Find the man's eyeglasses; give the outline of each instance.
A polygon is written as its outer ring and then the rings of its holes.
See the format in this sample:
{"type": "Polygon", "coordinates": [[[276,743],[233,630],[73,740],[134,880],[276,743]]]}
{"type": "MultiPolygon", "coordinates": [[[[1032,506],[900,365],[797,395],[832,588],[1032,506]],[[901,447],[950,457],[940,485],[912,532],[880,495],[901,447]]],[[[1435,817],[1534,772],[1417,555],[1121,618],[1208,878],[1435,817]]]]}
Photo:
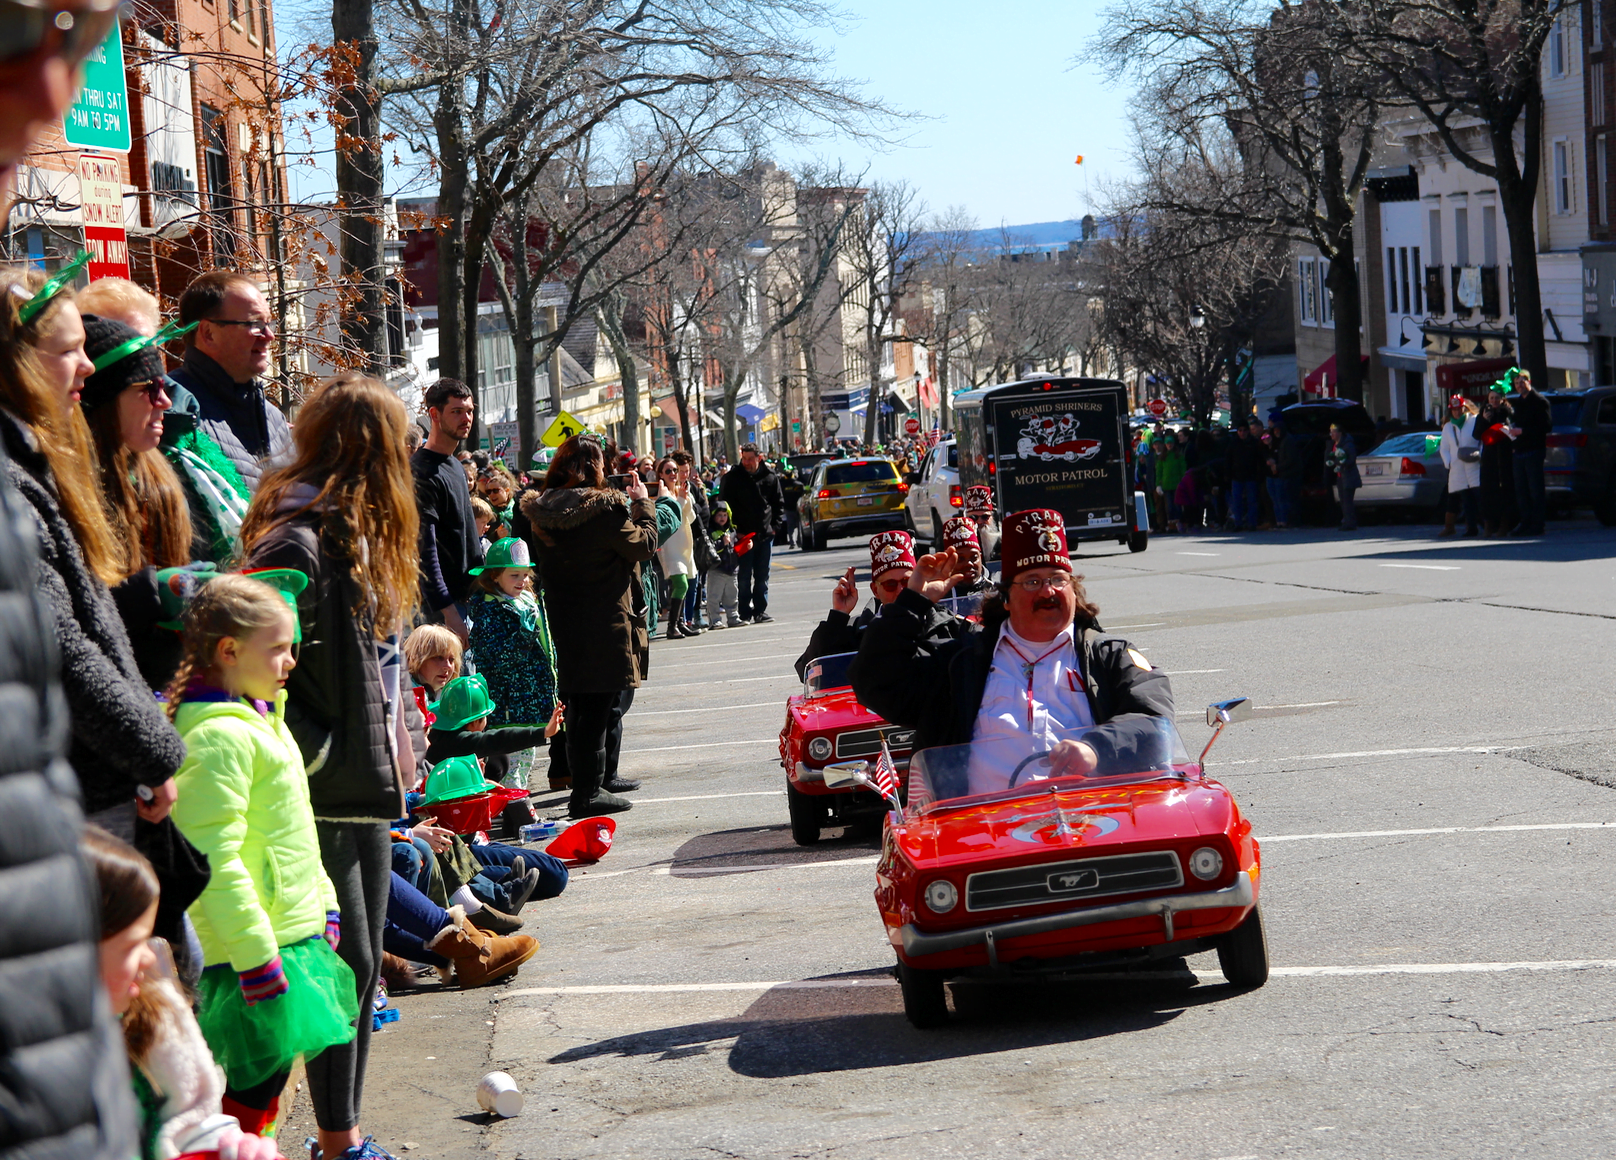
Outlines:
{"type": "Polygon", "coordinates": [[[0,0],[0,65],[20,63],[45,50],[59,57],[70,67],[78,66],[106,39],[117,20],[121,7],[119,0],[95,0],[82,7],[65,8],[52,4],[34,4],[13,0],[0,0]]]}
{"type": "Polygon", "coordinates": [[[246,328],[253,337],[272,337],[275,333],[275,324],[269,321],[259,320],[241,320],[207,319],[210,324],[225,326],[238,326],[246,328]]]}
{"type": "Polygon", "coordinates": [[[155,408],[159,407],[166,408],[170,406],[171,400],[167,394],[165,381],[156,379],[133,382],[125,389],[138,389],[145,395],[151,406],[155,408]]]}
{"type": "Polygon", "coordinates": [[[906,578],[879,581],[874,586],[883,592],[890,593],[897,592],[907,585],[908,579],[906,578]]]}
{"type": "Polygon", "coordinates": [[[1064,591],[1072,586],[1073,580],[1070,575],[1063,573],[1058,573],[1048,577],[1028,577],[1016,580],[1011,583],[1029,593],[1037,593],[1047,588],[1059,591],[1064,591]]]}

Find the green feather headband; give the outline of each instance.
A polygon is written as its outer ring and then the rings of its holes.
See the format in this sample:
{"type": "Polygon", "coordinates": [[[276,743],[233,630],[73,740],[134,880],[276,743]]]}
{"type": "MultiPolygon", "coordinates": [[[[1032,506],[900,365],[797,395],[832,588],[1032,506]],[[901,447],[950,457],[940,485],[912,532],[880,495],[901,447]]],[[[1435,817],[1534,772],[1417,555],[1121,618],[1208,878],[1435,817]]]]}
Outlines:
{"type": "Polygon", "coordinates": [[[98,372],[128,356],[151,346],[160,346],[175,338],[183,336],[196,329],[200,322],[193,322],[182,327],[177,321],[171,321],[152,336],[138,335],[110,349],[93,360],[94,369],[98,372]]]}
{"type": "Polygon", "coordinates": [[[22,324],[27,325],[45,309],[55,297],[69,287],[79,273],[90,261],[91,254],[86,250],[80,252],[73,260],[45,282],[43,286],[28,299],[21,308],[19,317],[22,324]]]}

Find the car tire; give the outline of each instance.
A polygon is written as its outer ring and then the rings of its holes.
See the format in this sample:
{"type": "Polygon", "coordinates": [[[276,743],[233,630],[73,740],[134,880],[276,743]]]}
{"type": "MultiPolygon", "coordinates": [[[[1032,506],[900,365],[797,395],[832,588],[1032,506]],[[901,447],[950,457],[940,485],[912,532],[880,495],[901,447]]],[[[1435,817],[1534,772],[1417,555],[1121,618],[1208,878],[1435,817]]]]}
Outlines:
{"type": "Polygon", "coordinates": [[[1127,540],[1127,545],[1130,551],[1134,553],[1144,551],[1148,546],[1149,533],[1145,530],[1138,530],[1131,533],[1127,540]]]}
{"type": "Polygon", "coordinates": [[[1220,969],[1231,985],[1242,988],[1255,988],[1263,986],[1269,978],[1269,960],[1266,936],[1259,905],[1256,905],[1240,925],[1219,940],[1217,950],[1220,969]]]}
{"type": "Polygon", "coordinates": [[[800,846],[806,847],[814,845],[819,841],[824,820],[824,810],[816,798],[800,791],[788,781],[787,785],[788,807],[793,841],[800,846]]]}
{"type": "Polygon", "coordinates": [[[896,976],[900,985],[906,1018],[916,1029],[927,1030],[944,1026],[950,1021],[945,986],[945,975],[941,971],[913,968],[899,961],[896,968],[896,976]]]}
{"type": "Polygon", "coordinates": [[[816,524],[813,528],[810,536],[811,550],[818,551],[826,551],[828,543],[828,537],[823,529],[816,524]]]}

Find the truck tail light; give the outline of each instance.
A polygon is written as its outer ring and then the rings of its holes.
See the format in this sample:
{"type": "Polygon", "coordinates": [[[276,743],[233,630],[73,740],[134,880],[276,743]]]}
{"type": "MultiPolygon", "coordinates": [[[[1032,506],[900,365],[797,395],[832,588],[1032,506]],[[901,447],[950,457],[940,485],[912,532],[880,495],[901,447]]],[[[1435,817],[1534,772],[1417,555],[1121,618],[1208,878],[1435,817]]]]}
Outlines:
{"type": "Polygon", "coordinates": [[[1426,475],[1426,470],[1423,464],[1415,461],[1408,457],[1402,457],[1399,474],[1401,476],[1422,477],[1426,475]]]}
{"type": "Polygon", "coordinates": [[[950,486],[950,496],[949,501],[951,507],[959,508],[963,507],[963,502],[961,486],[956,484],[950,486]]]}

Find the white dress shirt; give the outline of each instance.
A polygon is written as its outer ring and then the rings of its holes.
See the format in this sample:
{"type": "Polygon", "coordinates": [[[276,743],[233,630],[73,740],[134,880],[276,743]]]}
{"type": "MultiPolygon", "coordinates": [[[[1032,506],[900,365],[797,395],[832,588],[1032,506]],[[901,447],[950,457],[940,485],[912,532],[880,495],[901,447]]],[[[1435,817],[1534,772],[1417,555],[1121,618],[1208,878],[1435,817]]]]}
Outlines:
{"type": "MultiPolygon", "coordinates": [[[[1074,739],[1095,725],[1075,651],[1071,625],[1050,642],[1034,643],[1020,638],[1007,623],[1002,627],[972,735],[972,749],[969,767],[969,793],[978,794],[1006,788],[1018,763],[1028,756],[1050,750],[1061,740],[1074,739]]],[[[1029,769],[1020,780],[1026,781],[1033,774],[1029,769]]]]}

